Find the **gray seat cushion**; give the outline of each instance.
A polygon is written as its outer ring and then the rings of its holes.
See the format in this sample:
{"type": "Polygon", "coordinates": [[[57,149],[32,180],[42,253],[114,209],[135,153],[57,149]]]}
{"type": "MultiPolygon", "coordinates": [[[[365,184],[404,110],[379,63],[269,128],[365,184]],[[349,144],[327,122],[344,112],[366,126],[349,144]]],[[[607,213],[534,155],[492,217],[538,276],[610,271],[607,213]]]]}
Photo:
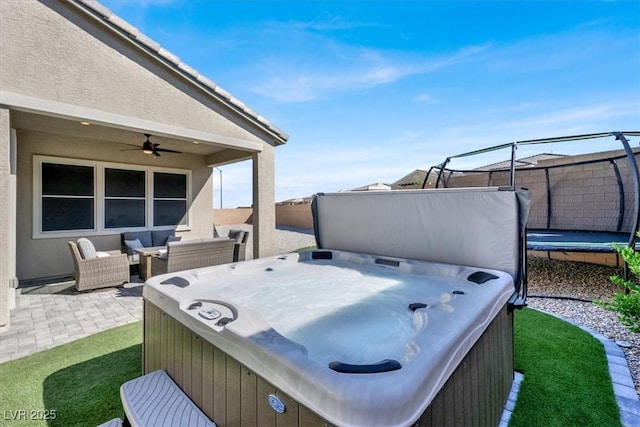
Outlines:
{"type": "Polygon", "coordinates": [[[152,246],[166,246],[168,238],[175,235],[175,230],[151,230],[152,242],[152,246]]]}

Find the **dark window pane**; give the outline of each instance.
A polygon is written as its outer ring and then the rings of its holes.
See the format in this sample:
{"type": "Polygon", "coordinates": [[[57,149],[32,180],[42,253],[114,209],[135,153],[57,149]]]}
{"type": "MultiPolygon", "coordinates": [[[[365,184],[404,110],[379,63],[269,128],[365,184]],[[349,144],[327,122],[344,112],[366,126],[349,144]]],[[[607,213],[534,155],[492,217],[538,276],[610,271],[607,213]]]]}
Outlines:
{"type": "Polygon", "coordinates": [[[49,163],[42,163],[42,195],[49,195],[94,196],[94,168],[90,166],[66,165],[49,163]]]}
{"type": "Polygon", "coordinates": [[[105,202],[105,228],[116,228],[139,227],[145,227],[145,200],[117,199],[107,199],[105,202]]]}
{"type": "Polygon", "coordinates": [[[42,231],[71,230],[79,230],[94,229],[94,199],[76,198],[47,198],[42,199],[42,231]]]}
{"type": "Polygon", "coordinates": [[[154,172],[154,198],[186,198],[187,186],[187,176],[183,174],[175,174],[154,172]]]}
{"type": "Polygon", "coordinates": [[[116,169],[107,168],[105,171],[105,197],[145,197],[145,172],[143,171],[116,169]]]}
{"type": "Polygon", "coordinates": [[[186,201],[162,200],[154,200],[154,226],[181,225],[186,225],[186,201]]]}

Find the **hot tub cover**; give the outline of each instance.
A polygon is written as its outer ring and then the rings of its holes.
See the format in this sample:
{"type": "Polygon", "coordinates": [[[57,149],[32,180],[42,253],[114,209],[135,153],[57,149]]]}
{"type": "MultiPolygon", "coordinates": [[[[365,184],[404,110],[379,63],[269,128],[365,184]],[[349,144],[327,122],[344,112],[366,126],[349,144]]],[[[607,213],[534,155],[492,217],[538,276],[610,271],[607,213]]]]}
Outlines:
{"type": "Polygon", "coordinates": [[[481,188],[432,189],[424,190],[399,190],[380,192],[347,192],[315,195],[312,204],[315,236],[318,248],[342,250],[453,264],[495,269],[509,273],[517,287],[525,273],[523,269],[524,237],[530,202],[529,190],[509,187],[486,187],[481,188]]]}

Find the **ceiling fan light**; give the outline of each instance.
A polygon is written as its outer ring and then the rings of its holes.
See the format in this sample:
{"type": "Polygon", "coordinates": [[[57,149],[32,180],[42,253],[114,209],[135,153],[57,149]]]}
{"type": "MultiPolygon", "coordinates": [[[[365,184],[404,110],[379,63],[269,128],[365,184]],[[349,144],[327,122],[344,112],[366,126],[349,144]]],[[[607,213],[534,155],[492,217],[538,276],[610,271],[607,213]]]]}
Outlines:
{"type": "Polygon", "coordinates": [[[147,141],[143,143],[143,153],[146,154],[153,154],[154,152],[154,148],[151,142],[147,141]]]}

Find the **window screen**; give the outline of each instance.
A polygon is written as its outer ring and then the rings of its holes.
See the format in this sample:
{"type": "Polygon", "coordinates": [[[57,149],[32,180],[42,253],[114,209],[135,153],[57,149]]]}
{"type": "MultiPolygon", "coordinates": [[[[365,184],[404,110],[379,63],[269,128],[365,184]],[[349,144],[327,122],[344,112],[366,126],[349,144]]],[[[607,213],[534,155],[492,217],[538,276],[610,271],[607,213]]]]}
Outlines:
{"type": "Polygon", "coordinates": [[[183,174],[164,173],[154,172],[154,199],[153,203],[154,219],[154,226],[182,225],[186,225],[187,199],[187,176],[183,174]]]}
{"type": "Polygon", "coordinates": [[[68,165],[52,163],[42,163],[41,172],[42,205],[41,216],[42,231],[77,230],[89,230],[95,228],[94,212],[95,202],[94,168],[90,166],[68,165]]]}
{"type": "Polygon", "coordinates": [[[145,191],[146,185],[145,172],[137,170],[128,170],[109,168],[105,168],[105,203],[104,224],[105,228],[119,228],[144,227],[146,223],[145,219],[146,213],[145,191]]]}

